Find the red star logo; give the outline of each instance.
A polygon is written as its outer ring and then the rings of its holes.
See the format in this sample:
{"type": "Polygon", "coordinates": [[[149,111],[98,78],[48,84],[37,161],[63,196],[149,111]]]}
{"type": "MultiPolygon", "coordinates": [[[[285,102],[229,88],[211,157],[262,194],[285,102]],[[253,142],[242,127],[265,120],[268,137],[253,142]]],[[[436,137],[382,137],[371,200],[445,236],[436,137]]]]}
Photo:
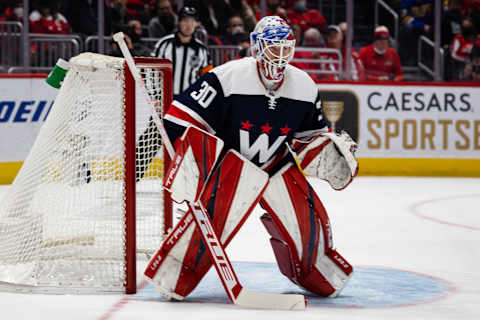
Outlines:
{"type": "Polygon", "coordinates": [[[254,124],[249,123],[249,120],[245,121],[247,122],[241,122],[242,126],[242,130],[243,129],[248,131],[253,125],[254,124]]]}
{"type": "Polygon", "coordinates": [[[292,129],[290,128],[286,125],[284,126],[286,127],[280,128],[282,136],[283,135],[288,135],[288,132],[292,129]]]}
{"type": "Polygon", "coordinates": [[[272,127],[270,127],[268,123],[264,126],[261,126],[262,130],[262,133],[265,133],[269,134],[272,129],[272,127]]]}

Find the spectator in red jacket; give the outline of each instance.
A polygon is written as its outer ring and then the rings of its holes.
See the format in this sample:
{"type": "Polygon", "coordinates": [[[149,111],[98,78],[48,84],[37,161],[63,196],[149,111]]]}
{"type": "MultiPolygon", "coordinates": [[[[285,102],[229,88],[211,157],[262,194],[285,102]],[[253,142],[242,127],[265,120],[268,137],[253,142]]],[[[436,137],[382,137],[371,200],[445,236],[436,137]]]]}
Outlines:
{"type": "MultiPolygon", "coordinates": [[[[319,64],[307,61],[296,62],[295,59],[304,59],[311,60],[319,58],[318,53],[310,51],[300,51],[296,50],[294,56],[293,60],[290,64],[294,66],[307,72],[308,74],[308,70],[314,70],[319,69],[319,64]]],[[[310,28],[304,33],[303,40],[303,44],[300,38],[300,41],[296,42],[296,46],[300,46],[308,48],[319,48],[323,46],[323,39],[321,34],[318,30],[314,28],[310,28]]],[[[316,73],[309,73],[312,79],[316,80],[316,73]]]]}
{"type": "Polygon", "coordinates": [[[58,10],[58,3],[54,1],[42,0],[35,4],[39,6],[32,11],[29,17],[31,25],[31,30],[33,33],[54,34],[70,34],[71,30],[69,24],[67,20],[58,10]]]}
{"type": "Polygon", "coordinates": [[[451,77],[454,80],[458,80],[464,78],[463,73],[467,59],[468,59],[472,50],[475,38],[475,34],[474,29],[472,22],[468,17],[462,20],[461,30],[461,34],[456,35],[453,40],[450,46],[450,52],[452,72],[451,77]]]}
{"type": "Polygon", "coordinates": [[[306,0],[296,0],[293,7],[293,10],[289,10],[287,13],[287,17],[291,24],[299,24],[304,32],[310,28],[317,28],[321,32],[323,32],[326,26],[326,21],[324,17],[320,13],[318,10],[308,9],[307,5],[306,0]]]}
{"type": "Polygon", "coordinates": [[[359,56],[365,69],[365,76],[366,80],[379,81],[391,80],[396,81],[402,81],[403,79],[401,64],[399,56],[395,49],[389,47],[389,30],[384,26],[379,26],[375,28],[374,35],[374,40],[372,44],[362,48],[359,52],[359,56]]]}
{"type": "MultiPolygon", "coordinates": [[[[326,61],[320,64],[320,69],[326,72],[319,75],[318,80],[329,80],[333,81],[345,78],[346,63],[347,59],[346,54],[346,48],[343,42],[343,33],[339,26],[335,25],[331,25],[327,27],[326,42],[326,48],[339,50],[342,58],[341,68],[340,70],[339,56],[337,53],[331,52],[321,54],[320,58],[326,61]]],[[[355,49],[352,46],[351,51],[351,80],[363,80],[364,72],[362,63],[355,49]]]]}
{"type": "Polygon", "coordinates": [[[10,3],[5,5],[5,8],[3,14],[2,12],[2,17],[1,21],[17,21],[23,23],[23,15],[24,13],[23,2],[17,1],[10,1],[10,3]]]}

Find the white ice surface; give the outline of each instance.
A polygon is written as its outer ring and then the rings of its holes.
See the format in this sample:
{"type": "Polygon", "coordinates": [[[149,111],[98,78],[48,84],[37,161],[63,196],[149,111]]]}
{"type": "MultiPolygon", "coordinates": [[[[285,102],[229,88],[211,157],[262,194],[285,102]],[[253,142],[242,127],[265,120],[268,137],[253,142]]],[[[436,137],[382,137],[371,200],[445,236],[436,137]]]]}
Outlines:
{"type": "MultiPolygon", "coordinates": [[[[226,319],[271,319],[275,320],[288,319],[316,320],[323,319],[386,319],[390,320],[419,319],[480,319],[480,179],[458,178],[392,178],[362,177],[357,179],[345,190],[340,192],[331,190],[327,184],[320,182],[313,183],[329,214],[333,228],[334,243],[341,254],[353,265],[359,267],[378,267],[409,271],[441,279],[450,283],[455,289],[445,297],[431,302],[398,307],[370,308],[309,307],[303,312],[244,310],[227,303],[189,302],[176,303],[135,299],[134,296],[111,295],[99,296],[49,295],[0,293],[1,319],[173,319],[177,320],[226,319]]],[[[258,219],[263,212],[257,208],[227,250],[232,261],[265,262],[274,262],[267,235],[258,219]]],[[[9,186],[0,186],[0,200],[7,190],[9,186]]],[[[139,274],[143,271],[139,265],[139,274]]]]}

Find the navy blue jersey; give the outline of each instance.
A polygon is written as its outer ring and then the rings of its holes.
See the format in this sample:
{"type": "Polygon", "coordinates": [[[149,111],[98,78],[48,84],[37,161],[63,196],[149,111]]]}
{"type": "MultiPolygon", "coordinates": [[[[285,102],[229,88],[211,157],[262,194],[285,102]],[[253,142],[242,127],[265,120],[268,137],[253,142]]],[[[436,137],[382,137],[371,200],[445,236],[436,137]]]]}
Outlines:
{"type": "Polygon", "coordinates": [[[188,125],[194,125],[215,135],[225,141],[225,149],[234,149],[259,166],[264,168],[275,155],[285,149],[285,143],[293,138],[307,138],[327,129],[327,124],[323,118],[321,106],[316,85],[306,73],[290,65],[286,69],[283,83],[276,91],[271,92],[264,87],[257,70],[256,62],[253,58],[249,57],[229,62],[214,69],[200,78],[178,97],[171,105],[165,117],[165,126],[170,137],[174,142],[188,125]]]}

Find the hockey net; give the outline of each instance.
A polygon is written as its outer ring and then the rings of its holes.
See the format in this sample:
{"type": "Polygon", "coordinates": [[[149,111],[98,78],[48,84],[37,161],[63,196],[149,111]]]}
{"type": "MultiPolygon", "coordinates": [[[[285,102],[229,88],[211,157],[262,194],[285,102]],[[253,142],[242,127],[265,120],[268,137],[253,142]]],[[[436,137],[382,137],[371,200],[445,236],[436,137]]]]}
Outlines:
{"type": "MultiPolygon", "coordinates": [[[[70,67],[53,106],[22,168],[0,204],[0,278],[1,290],[66,293],[136,292],[136,258],[147,258],[158,249],[167,230],[171,225],[171,208],[169,199],[162,189],[162,178],[165,161],[160,138],[150,116],[151,108],[141,95],[135,95],[135,83],[123,59],[88,53],[70,59],[70,67]]],[[[154,100],[157,113],[162,114],[171,102],[171,64],[165,60],[144,58],[135,60],[144,80],[149,96],[154,100]]]]}

